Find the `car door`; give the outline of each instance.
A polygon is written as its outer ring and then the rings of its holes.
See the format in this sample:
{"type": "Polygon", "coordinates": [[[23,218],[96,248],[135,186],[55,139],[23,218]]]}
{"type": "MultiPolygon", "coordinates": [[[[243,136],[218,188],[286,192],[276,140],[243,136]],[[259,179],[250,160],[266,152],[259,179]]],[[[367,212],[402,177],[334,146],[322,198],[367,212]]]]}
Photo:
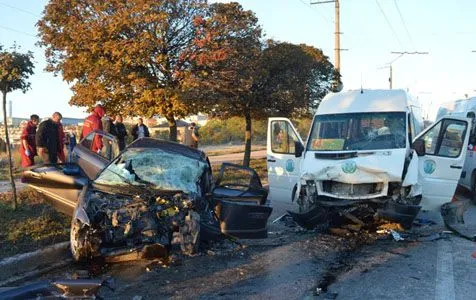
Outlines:
{"type": "Polygon", "coordinates": [[[99,131],[93,131],[81,140],[78,145],[74,148],[74,152],[77,162],[81,169],[90,180],[95,179],[98,173],[106,167],[119,153],[119,149],[117,139],[112,135],[99,131]]]}
{"type": "Polygon", "coordinates": [[[269,188],[269,199],[273,201],[287,202],[289,203],[293,200],[293,195],[299,179],[300,169],[300,157],[296,157],[295,152],[295,143],[297,142],[303,145],[302,140],[297,131],[289,119],[285,118],[268,118],[267,143],[267,164],[269,188]]]}
{"type": "Polygon", "coordinates": [[[73,174],[67,170],[67,165],[60,164],[56,165],[48,165],[35,167],[24,171],[22,175],[22,182],[26,183],[31,187],[46,197],[47,200],[58,210],[68,215],[72,215],[80,193],[84,186],[88,184],[88,180],[84,175],[79,173],[73,174]]]}
{"type": "Polygon", "coordinates": [[[419,157],[419,183],[422,188],[422,199],[421,204],[423,209],[432,210],[439,210],[442,204],[451,201],[460,178],[466,155],[470,132],[471,124],[471,120],[466,118],[451,117],[441,119],[423,132],[416,138],[424,141],[425,148],[424,155],[419,157]]]}
{"type": "Polygon", "coordinates": [[[220,224],[220,229],[222,233],[238,238],[263,238],[267,237],[267,221],[273,209],[266,204],[268,191],[262,187],[260,179],[255,170],[244,166],[228,163],[223,163],[212,193],[215,206],[215,212],[218,217],[220,224]]]}

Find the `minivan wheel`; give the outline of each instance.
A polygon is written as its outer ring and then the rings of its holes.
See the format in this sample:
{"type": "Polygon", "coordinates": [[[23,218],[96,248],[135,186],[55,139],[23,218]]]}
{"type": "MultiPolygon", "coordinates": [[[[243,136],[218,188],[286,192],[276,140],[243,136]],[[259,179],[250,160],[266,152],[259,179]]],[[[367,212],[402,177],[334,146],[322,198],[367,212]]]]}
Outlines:
{"type": "Polygon", "coordinates": [[[471,200],[475,205],[476,203],[476,170],[473,170],[472,176],[471,193],[471,200]]]}

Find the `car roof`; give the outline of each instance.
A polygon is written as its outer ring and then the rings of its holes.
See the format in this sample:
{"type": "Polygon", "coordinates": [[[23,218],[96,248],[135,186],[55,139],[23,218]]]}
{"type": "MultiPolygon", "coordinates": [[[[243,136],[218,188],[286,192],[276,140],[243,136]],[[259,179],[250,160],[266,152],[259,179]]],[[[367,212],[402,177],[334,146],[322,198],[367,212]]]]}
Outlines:
{"type": "Polygon", "coordinates": [[[159,149],[167,152],[174,153],[198,160],[207,161],[207,158],[205,153],[199,150],[174,142],[152,138],[144,137],[145,138],[140,138],[134,141],[126,147],[126,149],[137,148],[150,148],[159,149]]]}

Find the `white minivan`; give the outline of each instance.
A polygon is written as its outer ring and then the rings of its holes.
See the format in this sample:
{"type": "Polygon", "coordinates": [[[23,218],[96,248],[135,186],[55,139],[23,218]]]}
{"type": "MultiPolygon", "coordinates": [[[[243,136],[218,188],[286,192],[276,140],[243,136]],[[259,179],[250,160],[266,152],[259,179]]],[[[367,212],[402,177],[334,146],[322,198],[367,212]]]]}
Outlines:
{"type": "Polygon", "coordinates": [[[476,115],[476,97],[471,97],[469,98],[445,102],[440,105],[436,118],[437,120],[443,117],[467,117],[473,119],[473,124],[471,132],[466,156],[459,184],[472,192],[472,201],[476,204],[476,131],[474,119],[476,115]]]}
{"type": "Polygon", "coordinates": [[[369,90],[365,89],[329,94],[323,99],[314,117],[305,144],[292,124],[287,118],[270,118],[268,122],[267,151],[267,162],[269,186],[269,200],[274,201],[294,202],[296,206],[296,212],[309,215],[316,206],[337,207],[348,208],[356,205],[369,204],[388,208],[390,202],[399,205],[419,205],[428,210],[438,210],[443,203],[451,201],[460,177],[467,149],[471,124],[471,120],[464,117],[446,117],[439,120],[423,131],[423,121],[419,104],[403,90],[369,90]]]}

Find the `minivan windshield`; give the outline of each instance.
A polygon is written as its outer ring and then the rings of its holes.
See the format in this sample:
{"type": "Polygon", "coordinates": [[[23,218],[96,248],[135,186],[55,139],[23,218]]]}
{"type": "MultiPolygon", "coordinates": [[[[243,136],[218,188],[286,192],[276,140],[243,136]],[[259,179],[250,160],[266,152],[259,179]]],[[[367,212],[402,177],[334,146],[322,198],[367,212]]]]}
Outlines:
{"type": "Polygon", "coordinates": [[[347,113],[339,114],[319,115],[315,117],[307,149],[313,151],[331,151],[354,150],[370,150],[387,149],[406,148],[406,112],[376,112],[374,113],[347,113]]]}

